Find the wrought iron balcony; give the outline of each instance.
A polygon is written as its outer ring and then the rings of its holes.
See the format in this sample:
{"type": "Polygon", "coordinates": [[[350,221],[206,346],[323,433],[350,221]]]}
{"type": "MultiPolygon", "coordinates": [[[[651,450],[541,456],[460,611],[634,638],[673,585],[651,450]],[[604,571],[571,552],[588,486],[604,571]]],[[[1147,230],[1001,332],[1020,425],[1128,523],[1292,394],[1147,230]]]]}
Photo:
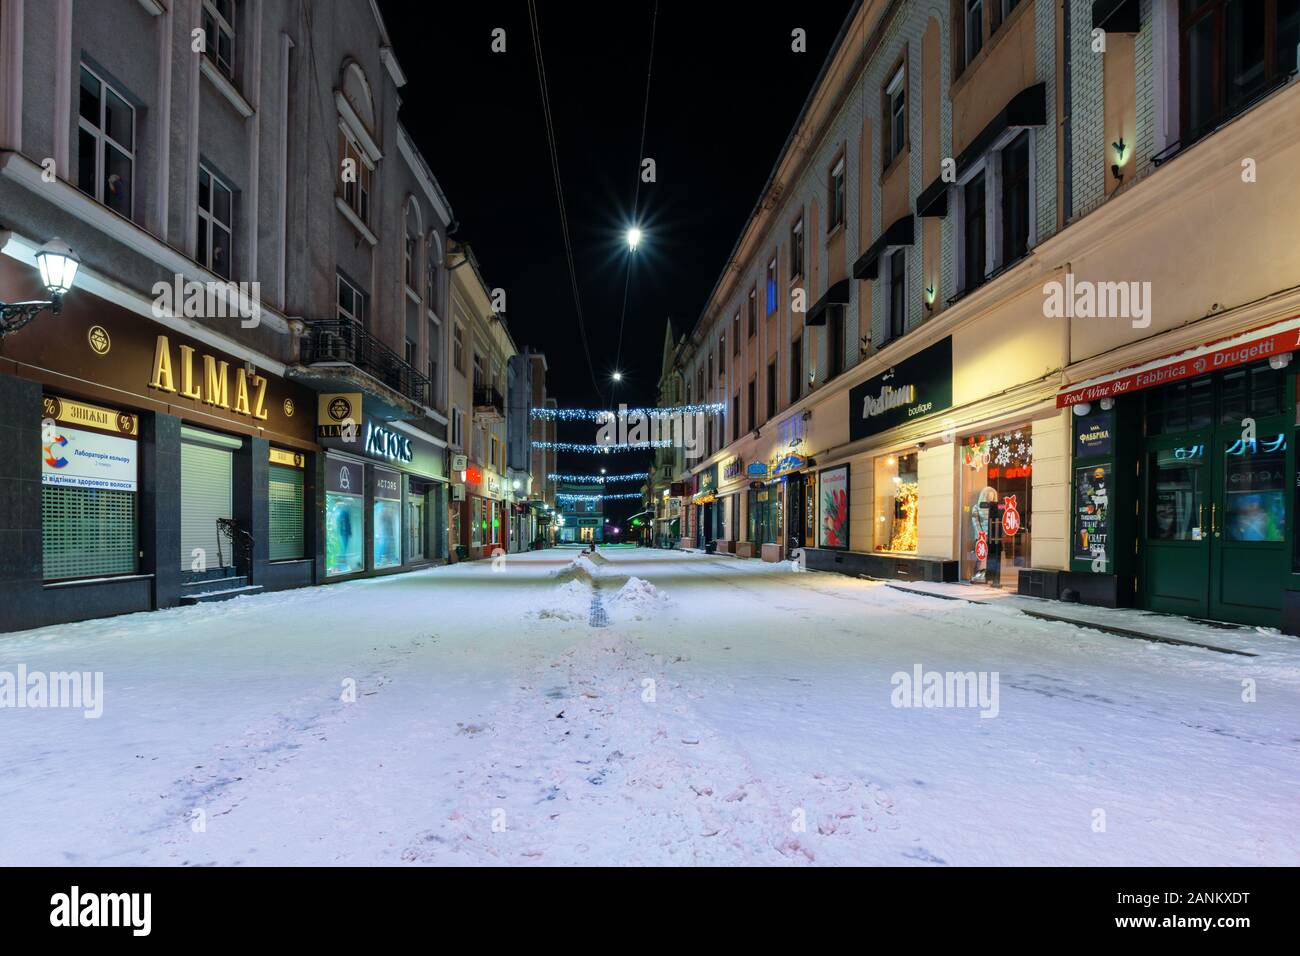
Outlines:
{"type": "Polygon", "coordinates": [[[307,332],[301,343],[301,361],[308,366],[326,363],[343,363],[352,365],[407,398],[426,406],[430,405],[432,391],[430,380],[358,323],[348,319],[332,319],[307,322],[307,332]]]}

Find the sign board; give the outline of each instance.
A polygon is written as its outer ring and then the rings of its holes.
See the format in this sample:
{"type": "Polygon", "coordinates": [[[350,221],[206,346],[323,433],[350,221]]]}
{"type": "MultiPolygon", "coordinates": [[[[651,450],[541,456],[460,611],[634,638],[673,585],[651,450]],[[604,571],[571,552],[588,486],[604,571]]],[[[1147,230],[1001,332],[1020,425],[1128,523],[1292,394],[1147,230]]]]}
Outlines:
{"type": "Polygon", "coordinates": [[[363,418],[363,393],[320,393],[318,397],[317,426],[317,438],[343,438],[349,421],[353,428],[359,431],[363,418]]]}
{"type": "Polygon", "coordinates": [[[138,416],[118,410],[53,395],[42,395],[42,418],[75,427],[88,428],[131,437],[138,437],[138,416]]]}
{"type": "Polygon", "coordinates": [[[269,449],[269,463],[283,465],[290,467],[303,468],[305,463],[305,457],[302,453],[292,452],[271,446],[269,449]]]}
{"type": "Polygon", "coordinates": [[[48,419],[41,429],[42,484],[72,487],[136,492],[138,480],[137,444],[135,440],[82,429],[66,428],[48,419]]]}
{"type": "Polygon", "coordinates": [[[765,480],[768,476],[769,471],[768,466],[765,462],[751,462],[746,469],[745,473],[748,478],[761,480],[765,480]]]}
{"type": "Polygon", "coordinates": [[[948,409],[952,406],[952,341],[949,337],[901,361],[887,371],[852,388],[849,394],[850,441],[854,441],[948,409]]]}
{"type": "Polygon", "coordinates": [[[1114,410],[1096,412],[1081,418],[1075,417],[1075,458],[1084,458],[1108,456],[1112,453],[1115,415],[1114,410]]]}
{"type": "Polygon", "coordinates": [[[399,473],[380,468],[374,468],[375,475],[374,498],[379,499],[401,501],[401,485],[399,473]]]}
{"type": "Polygon", "coordinates": [[[325,469],[325,483],[327,492],[360,496],[364,494],[364,465],[358,462],[327,455],[325,469]]]}
{"type": "Polygon", "coordinates": [[[717,489],[717,479],[718,473],[716,463],[698,474],[698,495],[714,494],[717,489]]]}

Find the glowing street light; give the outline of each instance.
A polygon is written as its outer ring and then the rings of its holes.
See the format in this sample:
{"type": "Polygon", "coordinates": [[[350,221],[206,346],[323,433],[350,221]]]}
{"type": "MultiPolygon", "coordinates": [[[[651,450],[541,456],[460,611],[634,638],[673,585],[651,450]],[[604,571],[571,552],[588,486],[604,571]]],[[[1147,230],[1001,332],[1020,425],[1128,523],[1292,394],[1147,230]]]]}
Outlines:
{"type": "Polygon", "coordinates": [[[642,237],[642,232],[639,228],[634,226],[627,230],[626,237],[629,248],[634,251],[637,248],[642,237]]]}
{"type": "Polygon", "coordinates": [[[615,382],[621,382],[623,377],[621,372],[616,370],[612,374],[612,380],[615,382]]]}

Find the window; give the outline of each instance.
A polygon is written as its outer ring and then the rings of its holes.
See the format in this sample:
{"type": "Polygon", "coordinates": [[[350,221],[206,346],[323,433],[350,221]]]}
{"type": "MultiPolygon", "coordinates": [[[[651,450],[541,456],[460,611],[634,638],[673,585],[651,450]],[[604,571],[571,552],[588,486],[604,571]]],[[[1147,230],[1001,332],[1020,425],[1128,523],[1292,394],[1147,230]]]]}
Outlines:
{"type": "Polygon", "coordinates": [[[777,283],[777,261],[774,256],[767,265],[766,280],[766,296],[767,316],[773,314],[777,309],[778,300],[777,283]]]}
{"type": "Polygon", "coordinates": [[[827,229],[828,233],[832,232],[844,223],[845,207],[844,160],[842,155],[831,169],[829,180],[828,224],[827,229]]]}
{"type": "Polygon", "coordinates": [[[756,428],[756,379],[751,377],[748,383],[747,392],[747,409],[748,431],[753,432],[756,428]]]}
{"type": "Polygon", "coordinates": [[[827,328],[828,360],[828,380],[832,379],[845,370],[845,305],[833,305],[828,308],[827,328]]]}
{"type": "Polygon", "coordinates": [[[304,555],[304,468],[272,462],[268,465],[269,561],[301,559],[304,555]]]}
{"type": "Polygon", "coordinates": [[[962,291],[967,292],[976,288],[984,281],[986,268],[985,177],[981,170],[962,189],[963,211],[963,278],[962,291]]]}
{"type": "Polygon", "coordinates": [[[792,278],[804,276],[804,229],[802,216],[792,225],[790,241],[790,273],[792,278]]]}
{"type": "Polygon", "coordinates": [[[476,390],[484,386],[485,379],[485,370],[482,356],[476,350],[473,355],[473,386],[476,390]]]}
{"type": "Polygon", "coordinates": [[[338,315],[340,319],[347,319],[364,326],[366,319],[366,296],[358,287],[340,273],[336,273],[337,287],[337,299],[338,315]]]}
{"type": "Polygon", "coordinates": [[[202,14],[205,45],[205,55],[225,77],[234,80],[233,60],[235,11],[234,0],[203,0],[203,10],[202,14]]]}
{"type": "Polygon", "coordinates": [[[104,82],[83,64],[80,71],[78,134],[78,185],[81,190],[121,215],[131,219],[133,210],[134,134],[135,111],[124,96],[104,82]]]}
{"type": "Polygon", "coordinates": [[[409,337],[404,340],[404,359],[408,366],[414,369],[418,366],[418,343],[409,337]]]}
{"type": "Polygon", "coordinates": [[[1300,2],[1296,0],[1180,0],[1180,57],[1183,143],[1188,143],[1208,133],[1224,121],[1247,107],[1259,94],[1286,77],[1297,68],[1297,49],[1300,44],[1300,2]]]}
{"type": "Polygon", "coordinates": [[[451,418],[451,445],[457,448],[463,448],[464,431],[463,433],[464,416],[461,409],[453,407],[451,418]]]}
{"type": "Polygon", "coordinates": [[[906,115],[906,65],[905,60],[897,69],[885,89],[884,100],[884,164],[887,168],[904,150],[907,144],[906,115]]]}
{"type": "Polygon", "coordinates": [[[1001,153],[1002,174],[1001,195],[1002,227],[1002,253],[1000,265],[1005,265],[1025,255],[1028,249],[1030,204],[1028,132],[1022,132],[1001,153]]]}
{"type": "Polygon", "coordinates": [[[962,65],[968,65],[978,54],[982,50],[983,34],[983,0],[965,0],[965,6],[963,32],[965,56],[962,65]]]}
{"type": "Polygon", "coordinates": [[[766,412],[766,420],[769,420],[775,416],[777,411],[777,368],[776,359],[772,358],[767,367],[766,412]]]}
{"type": "Polygon", "coordinates": [[[725,333],[720,338],[718,350],[718,370],[720,381],[725,373],[726,339],[725,333]]]}
{"type": "Polygon", "coordinates": [[[352,135],[340,124],[339,131],[339,152],[340,156],[339,195],[361,222],[368,225],[369,202],[372,168],[369,161],[352,135]]]}
{"type": "Polygon", "coordinates": [[[906,330],[906,270],[905,249],[897,249],[888,256],[887,314],[888,330],[888,341],[902,337],[906,330]]]}
{"type": "Polygon", "coordinates": [[[731,412],[732,422],[732,440],[735,441],[739,439],[740,425],[740,394],[737,392],[733,395],[731,412]]]}
{"type": "Polygon", "coordinates": [[[463,375],[465,370],[464,361],[464,345],[463,330],[461,326],[457,324],[453,329],[453,364],[455,369],[463,375]]]}
{"type": "Polygon", "coordinates": [[[740,331],[740,314],[738,310],[733,318],[732,327],[733,349],[733,354],[739,355],[741,338],[740,331]]]}
{"type": "Polygon", "coordinates": [[[707,359],[707,385],[708,393],[712,393],[714,380],[713,373],[713,355],[710,353],[707,359]]]}
{"type": "Polygon", "coordinates": [[[425,306],[431,312],[437,311],[438,305],[438,264],[434,254],[435,247],[431,238],[428,248],[428,254],[425,266],[425,283],[424,288],[425,306]]]}
{"type": "Polygon", "coordinates": [[[802,350],[802,335],[793,340],[790,353],[790,403],[792,404],[798,401],[802,395],[802,385],[804,376],[802,350]]]}
{"type": "Polygon", "coordinates": [[[207,167],[200,165],[199,174],[197,238],[196,260],[221,278],[227,279],[231,278],[232,214],[232,190],[210,171],[207,167]]]}
{"type": "Polygon", "coordinates": [[[756,289],[751,289],[748,298],[747,316],[748,334],[749,337],[755,337],[757,325],[756,323],[757,305],[756,289]]]}
{"type": "Polygon", "coordinates": [[[919,491],[918,455],[914,452],[905,454],[893,454],[877,457],[874,462],[873,522],[874,550],[878,552],[916,553],[918,541],[918,511],[919,491]]]}
{"type": "MultiPolygon", "coordinates": [[[[439,321],[431,317],[429,322],[428,333],[428,366],[427,375],[433,389],[437,392],[440,359],[441,339],[441,325],[439,321]]],[[[440,399],[435,399],[440,405],[440,399]]]]}
{"type": "Polygon", "coordinates": [[[404,243],[404,280],[406,285],[411,291],[415,291],[418,286],[416,279],[416,271],[418,267],[418,237],[408,234],[404,243]]]}

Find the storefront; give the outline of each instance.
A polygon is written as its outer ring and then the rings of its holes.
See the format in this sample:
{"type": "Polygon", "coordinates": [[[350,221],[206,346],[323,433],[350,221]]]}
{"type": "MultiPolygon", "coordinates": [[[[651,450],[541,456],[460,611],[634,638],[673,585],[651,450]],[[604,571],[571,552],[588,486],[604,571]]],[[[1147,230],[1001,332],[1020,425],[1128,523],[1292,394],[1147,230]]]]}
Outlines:
{"type": "Polygon", "coordinates": [[[696,517],[694,546],[699,549],[710,550],[720,536],[721,514],[717,496],[718,480],[718,467],[714,463],[696,475],[697,491],[692,500],[696,517]]]}
{"type": "Polygon", "coordinates": [[[445,535],[440,516],[446,514],[445,450],[404,423],[382,421],[361,410],[355,428],[335,429],[328,424],[329,408],[341,399],[360,408],[363,400],[360,394],[322,394],[319,399],[321,419],[319,440],[328,450],[324,466],[325,501],[323,522],[325,574],[329,579],[413,569],[446,559],[445,535]]]}
{"type": "Polygon", "coordinates": [[[1296,470],[1297,382],[1290,349],[1300,333],[1300,319],[1293,319],[1063,388],[1057,403],[1073,409],[1073,447],[1070,572],[1067,583],[1086,601],[1105,604],[1133,604],[1149,610],[1298,631],[1297,572],[1300,568],[1292,517],[1300,497],[1300,473],[1296,470]],[[1120,544],[1137,538],[1136,555],[1120,544]]]}
{"type": "Polygon", "coordinates": [[[464,501],[459,504],[458,522],[460,526],[458,542],[466,559],[490,558],[497,549],[505,551],[508,545],[509,515],[502,475],[490,469],[468,464],[463,472],[464,501]]]}
{"type": "Polygon", "coordinates": [[[968,435],[959,443],[960,499],[959,524],[959,552],[961,580],[1017,589],[1019,572],[1031,566],[1031,546],[1033,447],[1031,423],[1027,422],[989,434],[968,435]]]}
{"type": "MultiPolygon", "coordinates": [[[[311,411],[315,394],[255,363],[82,290],[67,298],[60,314],[48,314],[5,340],[0,366],[0,415],[33,433],[29,459],[19,457],[0,489],[16,515],[27,514],[9,559],[0,629],[39,626],[313,583],[319,573],[310,552],[315,517],[303,507],[311,485],[302,475],[317,456],[311,411]],[[287,483],[275,463],[277,453],[296,461],[295,480],[287,483]]],[[[0,257],[0,287],[23,289],[26,266],[0,257]]]]}

